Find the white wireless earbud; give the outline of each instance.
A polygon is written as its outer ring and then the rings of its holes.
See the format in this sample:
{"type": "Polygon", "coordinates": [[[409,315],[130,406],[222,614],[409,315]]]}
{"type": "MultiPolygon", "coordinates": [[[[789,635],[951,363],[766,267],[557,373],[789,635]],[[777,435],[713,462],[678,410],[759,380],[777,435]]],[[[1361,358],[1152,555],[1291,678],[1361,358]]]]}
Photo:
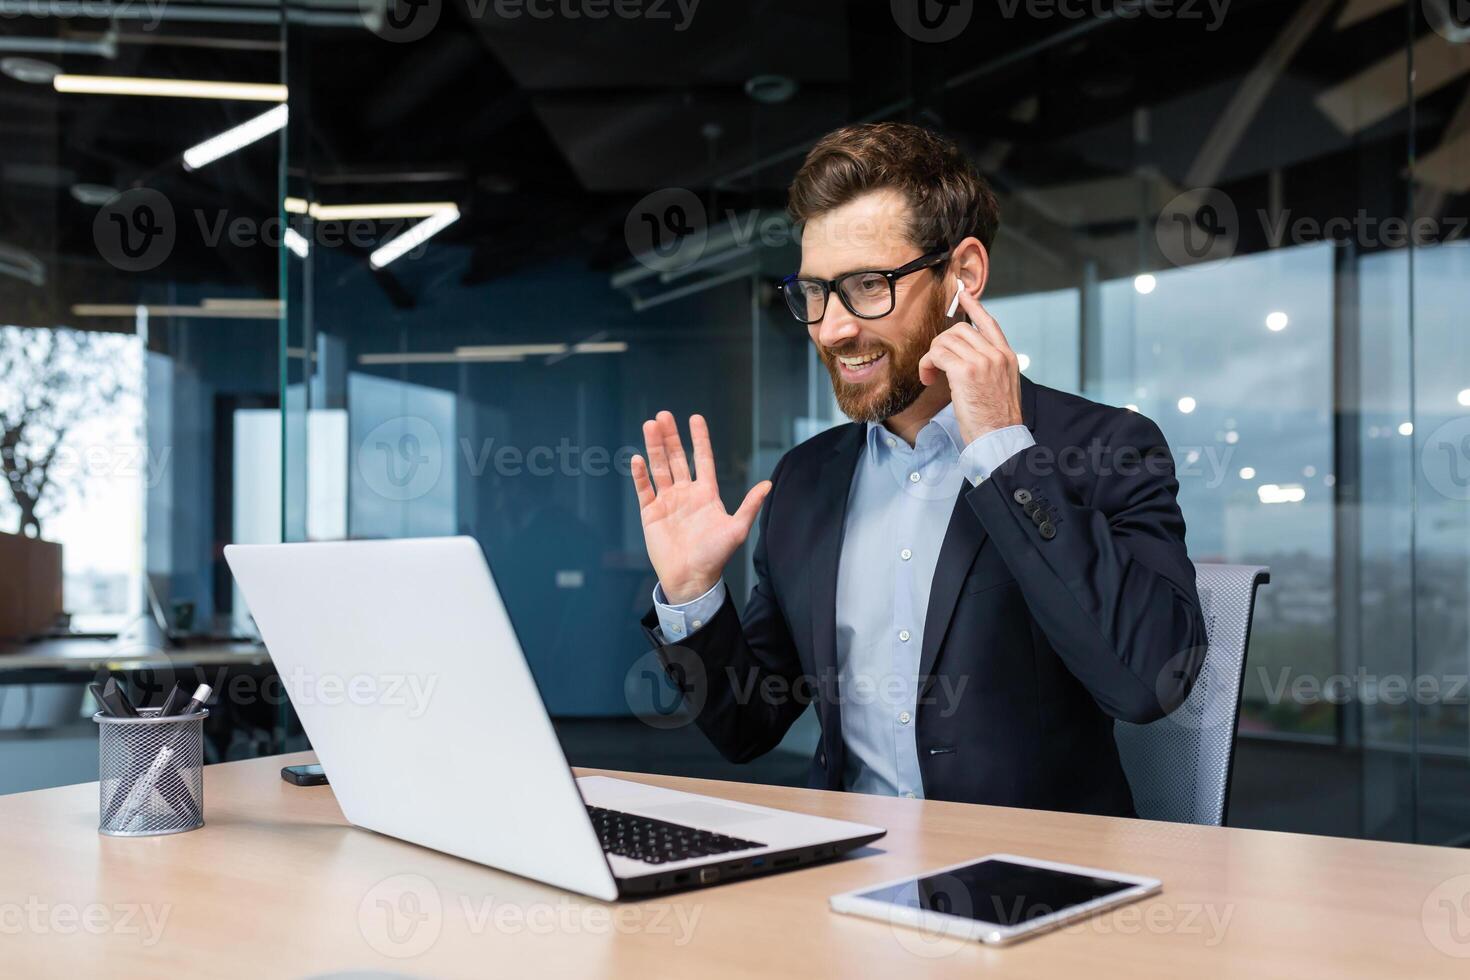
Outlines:
{"type": "Polygon", "coordinates": [[[956,277],[956,281],[957,287],[956,292],[946,313],[946,316],[951,317],[955,315],[959,307],[960,297],[965,288],[962,280],[956,277]]]}

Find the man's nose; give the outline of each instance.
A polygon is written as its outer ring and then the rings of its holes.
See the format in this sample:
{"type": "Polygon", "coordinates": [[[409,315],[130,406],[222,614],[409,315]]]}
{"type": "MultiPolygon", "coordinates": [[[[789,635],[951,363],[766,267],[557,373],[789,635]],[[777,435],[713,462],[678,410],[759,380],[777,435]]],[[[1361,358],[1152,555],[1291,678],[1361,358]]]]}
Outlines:
{"type": "Polygon", "coordinates": [[[838,347],[859,335],[860,329],[856,319],[834,294],[830,299],[822,320],[818,323],[816,331],[818,343],[823,347],[830,348],[838,347]]]}

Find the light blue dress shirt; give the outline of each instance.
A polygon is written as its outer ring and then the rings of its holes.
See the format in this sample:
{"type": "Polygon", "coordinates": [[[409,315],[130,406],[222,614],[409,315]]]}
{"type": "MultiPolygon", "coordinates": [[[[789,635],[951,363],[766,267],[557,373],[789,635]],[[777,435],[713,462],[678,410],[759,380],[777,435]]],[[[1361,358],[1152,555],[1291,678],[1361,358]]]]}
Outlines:
{"type": "MultiPolygon", "coordinates": [[[[843,780],[847,790],[913,798],[924,796],[915,733],[918,674],[929,596],[940,550],[963,480],[977,485],[1014,454],[1035,444],[1025,426],[1006,427],[963,446],[952,403],[921,428],[913,447],[878,423],[870,423],[849,493],[836,593],[836,645],[842,730],[847,759],[843,780]]],[[[676,642],[703,627],[725,601],[726,587],[722,580],[704,595],[685,604],[667,605],[660,585],[654,588],[655,607],[665,642],[676,642]]]]}

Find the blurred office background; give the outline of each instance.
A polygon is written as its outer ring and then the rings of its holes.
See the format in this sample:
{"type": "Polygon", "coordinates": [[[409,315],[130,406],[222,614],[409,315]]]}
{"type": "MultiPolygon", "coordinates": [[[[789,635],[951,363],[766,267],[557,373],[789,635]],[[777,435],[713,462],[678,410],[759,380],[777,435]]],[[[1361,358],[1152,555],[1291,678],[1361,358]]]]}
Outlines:
{"type": "MultiPolygon", "coordinates": [[[[637,623],[653,584],[626,467],[643,419],[663,408],[710,419],[726,500],[732,503],[793,444],[839,421],[823,368],[770,286],[799,260],[783,211],[787,182],[816,137],[849,121],[902,118],[958,139],[994,180],[1004,214],[986,299],[1034,380],[1154,417],[1174,447],[1193,558],[1272,566],[1254,621],[1230,823],[1431,843],[1470,843],[1470,384],[1470,30],[1454,0],[1244,0],[1212,5],[764,0],[679,3],[193,0],[0,1],[0,459],[0,532],[0,571],[9,635],[0,654],[0,792],[96,778],[85,682],[112,670],[144,689],[202,676],[226,692],[210,726],[215,761],[303,744],[220,554],[226,542],[471,534],[485,545],[573,763],[800,782],[815,732],[808,716],[775,754],[750,767],[727,767],[692,728],[662,722],[637,623]],[[96,77],[246,83],[245,89],[129,94],[96,77]],[[256,118],[256,140],[209,162],[190,148],[256,118]]],[[[728,571],[737,597],[749,587],[748,554],[728,571]]]]}

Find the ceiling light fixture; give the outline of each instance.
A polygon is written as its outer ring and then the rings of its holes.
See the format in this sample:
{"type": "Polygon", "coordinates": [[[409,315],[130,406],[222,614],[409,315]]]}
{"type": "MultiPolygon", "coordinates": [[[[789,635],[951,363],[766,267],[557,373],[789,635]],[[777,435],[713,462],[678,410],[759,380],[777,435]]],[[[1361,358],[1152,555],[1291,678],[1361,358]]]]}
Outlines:
{"type": "Polygon", "coordinates": [[[288,91],[286,85],[136,77],[80,75],[60,73],[50,79],[56,92],[76,94],[125,95],[272,102],[286,102],[288,91]]]}
{"type": "Polygon", "coordinates": [[[369,258],[369,265],[375,269],[382,269],[409,251],[421,244],[459,219],[460,213],[457,206],[451,205],[446,209],[437,211],[405,231],[395,236],[372,253],[369,258]]]}
{"type": "Polygon", "coordinates": [[[186,170],[194,171],[278,131],[286,125],[288,118],[288,104],[282,103],[263,113],[194,146],[184,151],[183,162],[186,170]]]}
{"type": "Polygon", "coordinates": [[[411,218],[427,218],[446,211],[457,212],[457,204],[448,201],[428,202],[392,202],[357,204],[327,205],[298,198],[286,197],[283,202],[283,208],[287,213],[306,214],[320,221],[339,221],[363,219],[376,220],[411,218]]]}

